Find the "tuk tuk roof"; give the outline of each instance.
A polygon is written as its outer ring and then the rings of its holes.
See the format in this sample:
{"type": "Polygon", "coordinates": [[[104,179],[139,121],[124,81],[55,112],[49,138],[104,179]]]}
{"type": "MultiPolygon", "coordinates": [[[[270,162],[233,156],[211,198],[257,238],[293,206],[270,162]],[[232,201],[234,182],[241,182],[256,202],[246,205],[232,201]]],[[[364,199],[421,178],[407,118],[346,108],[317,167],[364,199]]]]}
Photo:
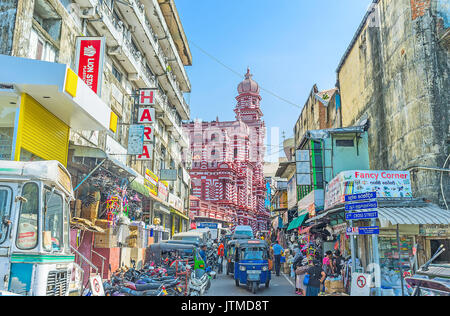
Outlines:
{"type": "Polygon", "coordinates": [[[178,233],[172,236],[175,237],[184,237],[191,236],[198,237],[202,238],[204,234],[204,232],[197,232],[189,231],[191,232],[186,232],[178,233]]]}
{"type": "Polygon", "coordinates": [[[199,245],[201,244],[195,241],[183,240],[169,240],[161,242],[164,243],[174,244],[185,245],[192,245],[197,247],[201,246],[199,245]]]}
{"type": "Polygon", "coordinates": [[[150,245],[150,249],[153,251],[165,251],[184,250],[194,250],[196,247],[194,245],[190,244],[170,243],[164,242],[160,242],[162,243],[158,243],[150,245]]]}

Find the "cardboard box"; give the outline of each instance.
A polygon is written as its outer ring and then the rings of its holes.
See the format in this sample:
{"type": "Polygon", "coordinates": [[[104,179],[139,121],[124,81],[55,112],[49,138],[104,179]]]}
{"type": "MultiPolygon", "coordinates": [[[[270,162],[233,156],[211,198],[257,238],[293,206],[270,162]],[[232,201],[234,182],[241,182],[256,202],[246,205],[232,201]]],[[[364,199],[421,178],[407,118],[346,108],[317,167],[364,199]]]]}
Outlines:
{"type": "Polygon", "coordinates": [[[325,280],[325,293],[330,294],[338,293],[342,293],[345,292],[344,284],[342,280],[340,281],[335,281],[325,280]]]}
{"type": "Polygon", "coordinates": [[[98,201],[86,207],[83,207],[81,211],[81,218],[87,219],[93,222],[97,219],[98,215],[98,210],[100,202],[98,201]]]}
{"type": "Polygon", "coordinates": [[[127,244],[129,248],[137,248],[138,246],[138,236],[136,235],[131,235],[127,237],[127,244]]]}
{"type": "Polygon", "coordinates": [[[117,237],[114,233],[112,228],[110,228],[105,230],[105,233],[95,233],[94,247],[97,248],[113,248],[117,247],[117,237]]]}
{"type": "Polygon", "coordinates": [[[101,228],[105,229],[109,229],[111,225],[111,224],[108,220],[98,219],[95,221],[95,225],[101,228]]]}

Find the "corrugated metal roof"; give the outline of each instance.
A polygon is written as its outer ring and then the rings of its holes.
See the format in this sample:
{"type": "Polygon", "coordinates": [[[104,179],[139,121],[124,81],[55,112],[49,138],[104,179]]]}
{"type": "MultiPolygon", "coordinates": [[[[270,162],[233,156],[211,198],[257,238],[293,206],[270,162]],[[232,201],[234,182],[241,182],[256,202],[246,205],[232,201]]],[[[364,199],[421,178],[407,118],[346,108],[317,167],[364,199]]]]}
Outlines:
{"type": "Polygon", "coordinates": [[[396,207],[388,208],[378,208],[379,219],[383,226],[388,226],[382,222],[388,222],[393,225],[402,224],[431,224],[450,225],[450,211],[445,210],[438,207],[432,206],[427,207],[414,207],[394,208],[396,207]]]}

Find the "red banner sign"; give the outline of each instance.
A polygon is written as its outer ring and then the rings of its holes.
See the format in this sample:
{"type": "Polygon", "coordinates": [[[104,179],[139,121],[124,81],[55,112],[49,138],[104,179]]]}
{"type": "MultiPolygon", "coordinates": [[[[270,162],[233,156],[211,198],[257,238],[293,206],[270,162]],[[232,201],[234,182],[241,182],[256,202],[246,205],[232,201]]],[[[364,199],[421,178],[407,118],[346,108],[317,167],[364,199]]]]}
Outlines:
{"type": "Polygon", "coordinates": [[[102,79],[104,52],[104,38],[99,38],[79,37],[77,40],[77,69],[79,77],[96,93],[100,94],[102,79]]]}

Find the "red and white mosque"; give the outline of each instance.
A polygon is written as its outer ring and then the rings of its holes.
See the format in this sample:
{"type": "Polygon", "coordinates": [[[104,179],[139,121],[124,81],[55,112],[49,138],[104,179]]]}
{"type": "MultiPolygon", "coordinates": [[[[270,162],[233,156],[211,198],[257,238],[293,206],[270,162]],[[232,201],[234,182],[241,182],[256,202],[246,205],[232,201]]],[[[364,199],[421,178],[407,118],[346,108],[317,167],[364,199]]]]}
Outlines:
{"type": "Polygon", "coordinates": [[[190,137],[193,159],[190,173],[193,191],[193,196],[191,200],[191,214],[196,222],[207,221],[231,223],[233,228],[237,225],[249,225],[253,227],[254,232],[268,229],[270,218],[270,213],[265,207],[265,198],[266,190],[263,169],[265,150],[264,142],[266,130],[260,105],[261,99],[259,85],[254,81],[248,68],[245,80],[239,84],[238,89],[237,104],[235,108],[236,121],[219,122],[219,119],[211,122],[197,121],[182,125],[190,137]]]}

